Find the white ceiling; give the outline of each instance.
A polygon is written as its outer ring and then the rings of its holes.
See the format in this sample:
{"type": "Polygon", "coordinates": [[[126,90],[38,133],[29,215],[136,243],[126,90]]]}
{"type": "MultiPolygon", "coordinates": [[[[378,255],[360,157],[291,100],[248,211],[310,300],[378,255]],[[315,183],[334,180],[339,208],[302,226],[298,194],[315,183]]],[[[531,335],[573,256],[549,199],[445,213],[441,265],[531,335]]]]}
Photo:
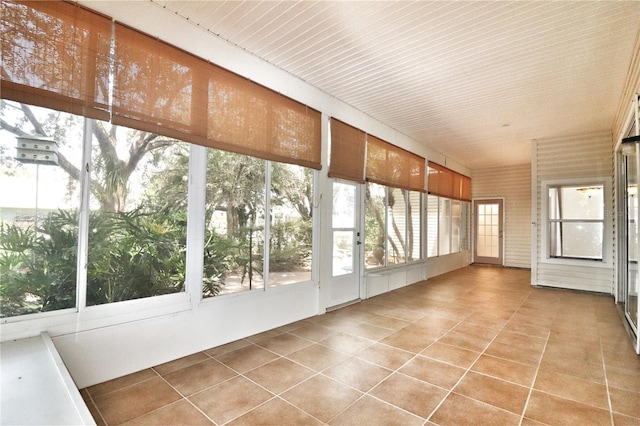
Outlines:
{"type": "Polygon", "coordinates": [[[148,0],[322,90],[455,161],[472,169],[528,163],[530,159],[530,140],[535,139],[611,130],[640,29],[640,1],[566,2],[526,1],[211,1],[148,0]]]}

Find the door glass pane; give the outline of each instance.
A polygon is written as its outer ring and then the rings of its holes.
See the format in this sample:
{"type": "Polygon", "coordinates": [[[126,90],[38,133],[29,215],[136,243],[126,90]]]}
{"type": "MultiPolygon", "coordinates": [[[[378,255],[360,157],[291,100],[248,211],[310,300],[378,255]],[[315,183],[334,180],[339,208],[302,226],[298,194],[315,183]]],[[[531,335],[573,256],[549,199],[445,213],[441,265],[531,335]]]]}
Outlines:
{"type": "Polygon", "coordinates": [[[351,274],[354,270],[354,258],[353,254],[354,246],[354,231],[333,231],[333,237],[332,272],[333,276],[337,276],[351,274]]]}
{"type": "Polygon", "coordinates": [[[334,182],[333,187],[332,221],[332,226],[334,229],[339,228],[355,228],[355,201],[356,187],[353,185],[334,182]]]}

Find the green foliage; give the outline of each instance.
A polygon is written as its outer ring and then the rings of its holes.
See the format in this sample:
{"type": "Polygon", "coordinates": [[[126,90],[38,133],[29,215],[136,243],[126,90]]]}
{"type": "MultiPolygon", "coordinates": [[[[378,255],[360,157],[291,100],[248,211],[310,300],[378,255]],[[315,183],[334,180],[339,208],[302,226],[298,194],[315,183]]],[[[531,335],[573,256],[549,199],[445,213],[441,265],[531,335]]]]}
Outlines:
{"type": "Polygon", "coordinates": [[[309,266],[311,261],[312,233],[312,222],[308,220],[297,219],[281,223],[276,223],[271,226],[271,235],[270,244],[271,252],[269,258],[269,267],[271,272],[285,272],[299,270],[309,266]]]}
{"type": "Polygon", "coordinates": [[[203,281],[203,297],[211,297],[219,294],[224,284],[224,280],[228,272],[236,266],[233,254],[239,246],[236,242],[216,233],[215,229],[206,230],[206,237],[204,250],[203,281]]]}
{"type": "Polygon", "coordinates": [[[371,192],[372,183],[367,183],[366,189],[365,206],[365,250],[368,252],[378,248],[384,248],[385,230],[385,215],[386,213],[385,198],[380,196],[373,195],[371,192]]]}
{"type": "MultiPolygon", "coordinates": [[[[129,213],[119,213],[91,212],[90,219],[89,257],[87,265],[87,305],[93,305],[170,293],[181,291],[184,285],[186,241],[184,235],[186,216],[178,213],[169,216],[147,213],[137,210],[129,213]]],[[[0,299],[3,317],[75,307],[77,251],[77,213],[61,210],[48,215],[46,219],[38,223],[37,230],[32,226],[22,229],[16,225],[1,224],[0,229],[0,299]]]]}
{"type": "Polygon", "coordinates": [[[77,216],[75,212],[59,211],[38,222],[37,227],[31,226],[22,229],[15,225],[0,224],[0,316],[10,316],[75,307],[76,270],[77,216]]]}
{"type": "Polygon", "coordinates": [[[141,208],[130,212],[118,213],[93,212],[90,217],[89,257],[87,269],[87,305],[101,304],[166,294],[182,291],[184,286],[186,242],[185,236],[186,218],[184,214],[163,215],[155,213],[145,213],[141,208]]]}

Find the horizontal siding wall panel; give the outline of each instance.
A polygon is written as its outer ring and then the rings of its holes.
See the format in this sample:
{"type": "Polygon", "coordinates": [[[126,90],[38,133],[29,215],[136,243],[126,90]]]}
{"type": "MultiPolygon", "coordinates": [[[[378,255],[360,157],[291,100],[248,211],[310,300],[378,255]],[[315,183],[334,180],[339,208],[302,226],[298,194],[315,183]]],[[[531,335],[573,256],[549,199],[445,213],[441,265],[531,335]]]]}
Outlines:
{"type": "Polygon", "coordinates": [[[504,266],[527,268],[531,268],[531,183],[531,169],[529,164],[476,170],[472,173],[472,195],[474,199],[481,198],[504,198],[505,227],[504,232],[504,266]]]}
{"type": "Polygon", "coordinates": [[[611,270],[606,268],[592,268],[575,266],[555,265],[546,265],[538,271],[538,279],[543,282],[545,286],[574,289],[598,292],[610,293],[611,270]]]}
{"type": "MultiPolygon", "coordinates": [[[[588,262],[578,265],[551,263],[542,258],[542,233],[546,229],[542,215],[542,181],[581,179],[607,177],[608,196],[605,200],[605,211],[613,211],[613,146],[610,131],[593,134],[540,140],[534,141],[535,165],[535,181],[537,190],[535,212],[537,252],[532,257],[537,262],[535,281],[536,285],[599,292],[611,293],[613,286],[613,261],[608,268],[602,265],[590,266],[588,262]]],[[[604,242],[606,247],[614,248],[613,220],[605,231],[608,241],[604,242]]]]}

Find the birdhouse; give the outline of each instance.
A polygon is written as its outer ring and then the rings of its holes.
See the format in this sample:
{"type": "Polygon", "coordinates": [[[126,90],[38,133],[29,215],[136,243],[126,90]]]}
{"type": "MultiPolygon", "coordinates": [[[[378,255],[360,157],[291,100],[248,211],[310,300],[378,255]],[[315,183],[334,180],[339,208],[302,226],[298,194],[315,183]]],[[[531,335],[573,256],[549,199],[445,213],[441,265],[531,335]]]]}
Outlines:
{"type": "Polygon", "coordinates": [[[40,136],[22,136],[17,138],[17,153],[16,160],[25,163],[49,165],[58,165],[58,143],[51,138],[40,136]]]}

